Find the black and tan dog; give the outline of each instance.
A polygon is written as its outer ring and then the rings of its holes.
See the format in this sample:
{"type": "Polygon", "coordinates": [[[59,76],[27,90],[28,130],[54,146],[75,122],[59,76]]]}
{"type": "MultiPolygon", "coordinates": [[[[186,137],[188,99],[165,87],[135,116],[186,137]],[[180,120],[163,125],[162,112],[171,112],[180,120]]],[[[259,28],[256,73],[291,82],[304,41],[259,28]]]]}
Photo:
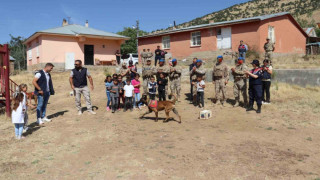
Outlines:
{"type": "Polygon", "coordinates": [[[166,119],[162,122],[168,122],[169,118],[170,119],[169,115],[170,111],[173,111],[179,118],[179,123],[181,123],[181,117],[178,113],[175,107],[175,103],[177,100],[176,96],[174,95],[173,94],[174,99],[171,101],[158,101],[157,107],[151,107],[149,97],[145,94],[143,94],[141,100],[140,98],[140,103],[142,103],[148,106],[148,111],[141,116],[140,118],[142,118],[147,114],[151,113],[152,111],[155,112],[156,117],[155,122],[159,121],[158,120],[158,112],[161,111],[165,110],[166,115],[166,119]]]}
{"type": "Polygon", "coordinates": [[[26,93],[27,97],[27,98],[30,102],[30,105],[31,103],[32,105],[31,100],[34,99],[36,106],[37,104],[37,100],[38,100],[36,95],[32,92],[28,92],[30,93],[26,93]]]}

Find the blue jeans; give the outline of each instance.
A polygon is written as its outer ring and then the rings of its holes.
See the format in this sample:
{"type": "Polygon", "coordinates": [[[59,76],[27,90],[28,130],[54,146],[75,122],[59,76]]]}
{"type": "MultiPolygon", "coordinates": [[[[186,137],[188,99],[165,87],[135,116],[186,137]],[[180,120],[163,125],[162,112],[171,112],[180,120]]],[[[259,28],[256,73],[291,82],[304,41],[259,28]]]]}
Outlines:
{"type": "Polygon", "coordinates": [[[16,123],[14,124],[15,126],[15,136],[17,137],[21,137],[23,132],[24,123],[16,123]]]}
{"type": "Polygon", "coordinates": [[[243,63],[245,63],[246,53],[247,52],[239,52],[239,57],[243,57],[244,61],[243,59],[243,63]]]}
{"type": "Polygon", "coordinates": [[[50,95],[50,93],[48,92],[44,92],[44,94],[42,95],[39,94],[37,97],[38,97],[37,113],[37,119],[40,118],[44,118],[46,115],[46,111],[47,105],[50,95]]]}
{"type": "MultiPolygon", "coordinates": [[[[136,107],[136,103],[140,101],[140,93],[135,93],[135,96],[133,100],[133,107],[135,108],[136,107]]],[[[142,104],[143,103],[139,103],[138,106],[141,106],[142,104]]]]}
{"type": "Polygon", "coordinates": [[[107,107],[110,107],[111,99],[110,95],[110,91],[106,91],[108,101],[107,99],[107,107]]]}

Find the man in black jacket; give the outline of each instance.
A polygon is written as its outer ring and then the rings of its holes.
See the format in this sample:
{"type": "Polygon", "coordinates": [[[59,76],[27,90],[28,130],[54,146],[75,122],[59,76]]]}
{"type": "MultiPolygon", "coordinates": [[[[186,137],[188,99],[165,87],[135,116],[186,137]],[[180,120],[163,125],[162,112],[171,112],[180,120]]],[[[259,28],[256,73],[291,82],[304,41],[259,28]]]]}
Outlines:
{"type": "Polygon", "coordinates": [[[52,70],[54,66],[52,63],[47,63],[44,68],[44,69],[39,71],[36,73],[32,83],[35,87],[35,91],[34,92],[38,99],[37,110],[37,122],[39,125],[45,123],[42,121],[50,122],[51,120],[46,117],[46,110],[48,102],[50,95],[54,95],[54,91],[51,77],[50,73],[52,70]]]}
{"type": "Polygon", "coordinates": [[[80,115],[82,114],[81,105],[81,95],[82,93],[84,97],[86,102],[87,107],[87,111],[92,114],[96,114],[96,112],[92,111],[91,99],[90,98],[90,93],[89,89],[87,85],[87,78],[88,78],[91,85],[91,90],[95,89],[94,88],[93,84],[93,80],[87,68],[83,68],[82,65],[82,61],[80,60],[76,60],[75,63],[75,68],[71,71],[70,75],[69,80],[71,87],[74,91],[76,106],[78,110],[78,115],[80,115]]]}

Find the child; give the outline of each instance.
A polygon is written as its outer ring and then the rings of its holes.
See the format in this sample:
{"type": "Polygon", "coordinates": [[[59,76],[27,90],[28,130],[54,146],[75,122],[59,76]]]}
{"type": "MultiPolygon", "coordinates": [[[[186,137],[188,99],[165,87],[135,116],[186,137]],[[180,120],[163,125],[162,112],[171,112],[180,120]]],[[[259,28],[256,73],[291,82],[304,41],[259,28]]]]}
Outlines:
{"type": "Polygon", "coordinates": [[[164,74],[162,73],[159,74],[159,79],[157,81],[158,87],[159,101],[166,101],[165,87],[167,84],[167,79],[164,78],[164,74]]]}
{"type": "Polygon", "coordinates": [[[151,75],[150,82],[148,82],[149,96],[149,97],[151,100],[155,100],[157,85],[156,81],[155,83],[155,78],[156,77],[152,76],[151,75]]]}
{"type": "Polygon", "coordinates": [[[108,101],[107,99],[107,105],[106,110],[109,111],[111,109],[110,106],[111,101],[110,92],[111,87],[113,84],[112,80],[110,75],[108,75],[105,80],[106,92],[108,101]]]}
{"type": "Polygon", "coordinates": [[[139,82],[140,75],[138,73],[135,75],[135,79],[132,80],[131,83],[134,87],[134,97],[135,97],[133,102],[134,103],[133,106],[135,109],[137,105],[140,110],[140,104],[136,105],[136,103],[140,101],[140,80],[139,82]]]}
{"type": "Polygon", "coordinates": [[[25,137],[22,136],[24,124],[24,114],[25,116],[26,105],[24,101],[24,97],[23,93],[20,93],[19,91],[13,100],[12,121],[12,122],[15,126],[15,136],[18,140],[25,137]]]}
{"type": "Polygon", "coordinates": [[[120,111],[120,105],[121,107],[120,101],[121,99],[123,106],[125,103],[125,101],[123,89],[125,84],[122,80],[122,76],[120,75],[118,75],[118,82],[121,92],[119,93],[119,97],[118,108],[120,111]]]}
{"type": "Polygon", "coordinates": [[[114,73],[112,76],[112,80],[116,80],[115,79],[117,80],[118,74],[114,73]]]}
{"type": "Polygon", "coordinates": [[[31,104],[28,103],[27,96],[27,92],[28,88],[26,84],[20,84],[19,87],[19,92],[21,92],[22,93],[24,97],[23,98],[23,103],[26,104],[26,107],[24,115],[24,127],[23,132],[26,132],[28,129],[28,121],[27,106],[28,106],[33,109],[36,108],[36,107],[31,104]]]}
{"type": "Polygon", "coordinates": [[[197,79],[197,105],[201,108],[205,107],[204,106],[204,94],[205,82],[203,81],[201,76],[198,76],[197,79]]]}
{"type": "Polygon", "coordinates": [[[130,80],[131,81],[129,77],[126,81],[126,84],[123,89],[124,89],[125,102],[124,107],[124,111],[125,113],[129,105],[130,111],[134,110],[133,109],[132,102],[134,95],[134,86],[130,84],[130,80]]]}
{"type": "Polygon", "coordinates": [[[118,81],[119,80],[115,79],[114,78],[113,83],[110,88],[110,94],[112,106],[112,113],[114,113],[118,106],[118,102],[119,96],[120,91],[121,91],[119,86],[118,81]]]}

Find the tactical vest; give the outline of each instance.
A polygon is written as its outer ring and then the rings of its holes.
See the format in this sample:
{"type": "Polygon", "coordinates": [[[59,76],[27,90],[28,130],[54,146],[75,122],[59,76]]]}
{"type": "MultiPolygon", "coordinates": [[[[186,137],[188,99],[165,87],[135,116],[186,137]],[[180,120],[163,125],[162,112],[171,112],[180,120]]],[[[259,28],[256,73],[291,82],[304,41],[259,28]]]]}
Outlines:
{"type": "Polygon", "coordinates": [[[252,69],[250,72],[253,74],[258,76],[258,78],[254,78],[250,76],[249,77],[249,85],[262,85],[262,72],[261,68],[256,68],[258,69],[252,69]]]}
{"type": "Polygon", "coordinates": [[[246,52],[246,48],[245,45],[239,45],[239,49],[238,47],[239,52],[246,52]]]}
{"type": "MultiPolygon", "coordinates": [[[[271,79],[271,74],[266,71],[263,71],[263,75],[262,78],[265,79],[271,79]]],[[[268,69],[268,66],[267,67],[268,69]]]]}
{"type": "Polygon", "coordinates": [[[218,76],[223,77],[224,75],[224,65],[223,67],[221,63],[220,65],[216,65],[214,72],[214,76],[220,77],[218,76]]]}
{"type": "Polygon", "coordinates": [[[82,68],[81,71],[74,69],[72,70],[73,74],[73,83],[74,87],[79,88],[87,86],[87,70],[86,68],[82,68]]]}

